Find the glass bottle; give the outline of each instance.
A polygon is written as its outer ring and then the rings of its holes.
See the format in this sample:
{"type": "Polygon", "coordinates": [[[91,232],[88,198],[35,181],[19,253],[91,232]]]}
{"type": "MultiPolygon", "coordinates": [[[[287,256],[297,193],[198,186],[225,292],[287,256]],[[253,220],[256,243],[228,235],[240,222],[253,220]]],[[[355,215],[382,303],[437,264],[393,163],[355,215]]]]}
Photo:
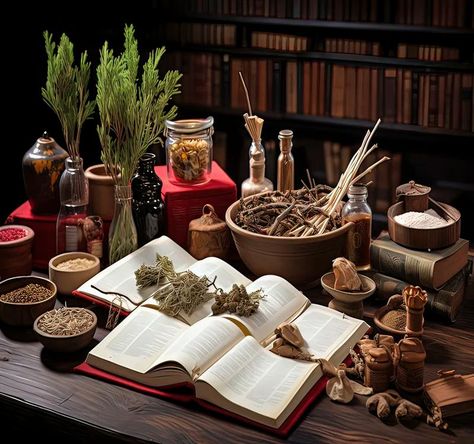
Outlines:
{"type": "Polygon", "coordinates": [[[86,251],[86,243],[82,228],[83,221],[87,214],[88,198],[88,183],[83,168],[83,162],[82,158],[74,158],[68,157],[65,161],[65,169],[61,177],[59,185],[60,203],[60,209],[57,220],[56,229],[56,249],[58,254],[71,251],[86,251]]]}
{"type": "Polygon", "coordinates": [[[131,184],[127,185],[115,185],[115,203],[114,214],[109,231],[109,264],[113,264],[124,257],[137,249],[138,245],[137,236],[137,232],[132,212],[132,195],[131,184]]]}
{"type": "Polygon", "coordinates": [[[278,158],[277,177],[277,187],[278,191],[285,192],[285,191],[294,189],[294,158],[291,152],[293,133],[291,130],[281,130],[278,137],[280,141],[280,154],[278,158]]]}
{"type": "Polygon", "coordinates": [[[133,216],[137,230],[138,242],[139,247],[162,235],[165,231],[164,203],[161,197],[162,181],[156,173],[154,169],[156,156],[152,153],[146,153],[140,158],[138,169],[131,182],[133,196],[132,203],[133,216]]]}
{"type": "Polygon", "coordinates": [[[269,179],[265,177],[265,153],[260,139],[258,143],[252,142],[249,152],[249,157],[250,177],[243,182],[241,188],[241,194],[243,198],[255,194],[267,191],[273,191],[273,184],[269,179]]]}
{"type": "Polygon", "coordinates": [[[353,226],[348,235],[346,257],[355,264],[358,270],[366,270],[370,268],[370,249],[371,235],[372,213],[371,209],[367,202],[368,191],[366,186],[362,184],[354,184],[350,186],[348,193],[349,201],[343,206],[342,215],[343,225],[352,222],[353,226]]]}
{"type": "Polygon", "coordinates": [[[54,139],[45,131],[41,137],[37,139],[36,143],[27,151],[23,157],[22,164],[23,176],[26,194],[30,203],[31,209],[34,214],[57,214],[60,208],[59,189],[59,181],[62,173],[65,167],[65,160],[68,156],[68,153],[56,143],[54,139]]]}
{"type": "Polygon", "coordinates": [[[167,173],[170,182],[177,185],[191,185],[207,183],[211,177],[213,153],[213,143],[212,136],[214,132],[213,126],[214,120],[211,115],[204,119],[193,119],[172,121],[168,120],[164,121],[166,126],[165,130],[166,140],[165,144],[167,163],[167,173]]]}

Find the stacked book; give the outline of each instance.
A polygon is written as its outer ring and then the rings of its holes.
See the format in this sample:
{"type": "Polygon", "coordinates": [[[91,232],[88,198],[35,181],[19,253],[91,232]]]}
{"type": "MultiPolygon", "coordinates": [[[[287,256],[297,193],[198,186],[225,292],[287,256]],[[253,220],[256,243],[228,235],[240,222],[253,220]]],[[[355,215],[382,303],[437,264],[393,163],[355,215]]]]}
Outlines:
{"type": "Polygon", "coordinates": [[[463,298],[468,277],[472,270],[472,263],[468,259],[469,241],[460,238],[454,245],[443,249],[428,251],[413,250],[399,245],[392,241],[387,233],[382,233],[371,245],[371,258],[372,270],[369,274],[377,284],[377,296],[386,300],[394,294],[400,294],[406,285],[418,285],[427,291],[428,299],[427,310],[453,322],[458,314],[463,298]]]}

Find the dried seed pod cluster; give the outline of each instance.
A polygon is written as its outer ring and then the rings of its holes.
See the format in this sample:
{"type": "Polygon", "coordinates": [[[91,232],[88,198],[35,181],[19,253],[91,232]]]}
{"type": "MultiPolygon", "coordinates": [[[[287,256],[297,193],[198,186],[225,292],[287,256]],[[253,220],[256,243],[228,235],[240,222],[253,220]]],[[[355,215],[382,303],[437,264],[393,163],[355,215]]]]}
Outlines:
{"type": "Polygon", "coordinates": [[[263,291],[260,289],[249,294],[243,285],[233,284],[232,288],[228,293],[224,292],[218,292],[215,297],[215,301],[211,308],[214,315],[222,314],[226,312],[235,313],[240,316],[248,317],[255,313],[259,306],[260,299],[263,299],[263,291]]]}

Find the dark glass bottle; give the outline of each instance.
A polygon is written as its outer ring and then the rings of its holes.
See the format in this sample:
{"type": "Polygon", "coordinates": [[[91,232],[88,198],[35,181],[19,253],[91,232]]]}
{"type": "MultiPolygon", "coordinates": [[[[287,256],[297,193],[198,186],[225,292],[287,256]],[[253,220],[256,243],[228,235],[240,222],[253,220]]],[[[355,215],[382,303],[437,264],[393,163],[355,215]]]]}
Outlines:
{"type": "Polygon", "coordinates": [[[133,198],[132,203],[133,216],[137,230],[139,247],[165,233],[164,203],[161,197],[162,181],[155,172],[154,168],[156,156],[151,153],[146,153],[140,158],[138,169],[131,182],[133,198]]]}
{"type": "Polygon", "coordinates": [[[26,194],[30,203],[32,212],[36,214],[57,214],[60,207],[59,190],[59,181],[65,167],[65,160],[68,156],[68,153],[56,143],[54,139],[45,131],[42,136],[36,142],[25,154],[22,161],[23,176],[26,194]]]}

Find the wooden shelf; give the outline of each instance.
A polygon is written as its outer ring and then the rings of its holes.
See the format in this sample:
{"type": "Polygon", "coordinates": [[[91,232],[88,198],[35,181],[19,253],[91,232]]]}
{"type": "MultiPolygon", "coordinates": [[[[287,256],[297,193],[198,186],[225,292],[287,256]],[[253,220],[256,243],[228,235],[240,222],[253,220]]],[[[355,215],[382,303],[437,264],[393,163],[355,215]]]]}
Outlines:
{"type": "MultiPolygon", "coordinates": [[[[456,138],[457,142],[472,146],[474,139],[474,133],[463,131],[450,130],[412,125],[392,123],[382,123],[379,127],[378,134],[381,136],[390,136],[391,138],[404,140],[408,136],[426,141],[427,140],[435,140],[439,144],[449,139],[456,138]]],[[[373,128],[374,122],[364,120],[337,118],[333,117],[270,112],[258,112],[258,115],[270,123],[276,121],[296,123],[308,128],[310,124],[317,125],[318,129],[323,128],[331,131],[338,130],[344,130],[353,132],[373,128]]],[[[192,105],[180,105],[179,108],[188,113],[197,113],[202,114],[203,109],[215,116],[219,116],[233,117],[242,119],[242,114],[246,111],[223,107],[204,107],[192,105]]],[[[399,148],[403,151],[403,145],[399,148]]]]}
{"type": "Polygon", "coordinates": [[[223,54],[230,54],[242,57],[255,57],[291,60],[297,59],[310,60],[322,60],[362,66],[370,65],[383,66],[390,66],[404,68],[411,68],[428,72],[441,71],[453,71],[472,72],[474,68],[472,64],[464,63],[440,62],[435,62],[375,56],[322,52],[284,52],[253,48],[221,47],[214,46],[190,45],[183,46],[171,44],[167,46],[169,51],[176,50],[184,52],[203,52],[223,54]]]}
{"type": "Polygon", "coordinates": [[[466,28],[456,28],[406,25],[387,23],[365,22],[350,22],[322,20],[312,20],[266,17],[253,17],[222,15],[190,14],[178,17],[184,21],[197,21],[212,23],[222,23],[280,27],[286,27],[312,29],[327,29],[341,31],[356,31],[388,33],[420,34],[445,36],[450,36],[460,38],[470,37],[474,36],[474,29],[466,28]]]}

